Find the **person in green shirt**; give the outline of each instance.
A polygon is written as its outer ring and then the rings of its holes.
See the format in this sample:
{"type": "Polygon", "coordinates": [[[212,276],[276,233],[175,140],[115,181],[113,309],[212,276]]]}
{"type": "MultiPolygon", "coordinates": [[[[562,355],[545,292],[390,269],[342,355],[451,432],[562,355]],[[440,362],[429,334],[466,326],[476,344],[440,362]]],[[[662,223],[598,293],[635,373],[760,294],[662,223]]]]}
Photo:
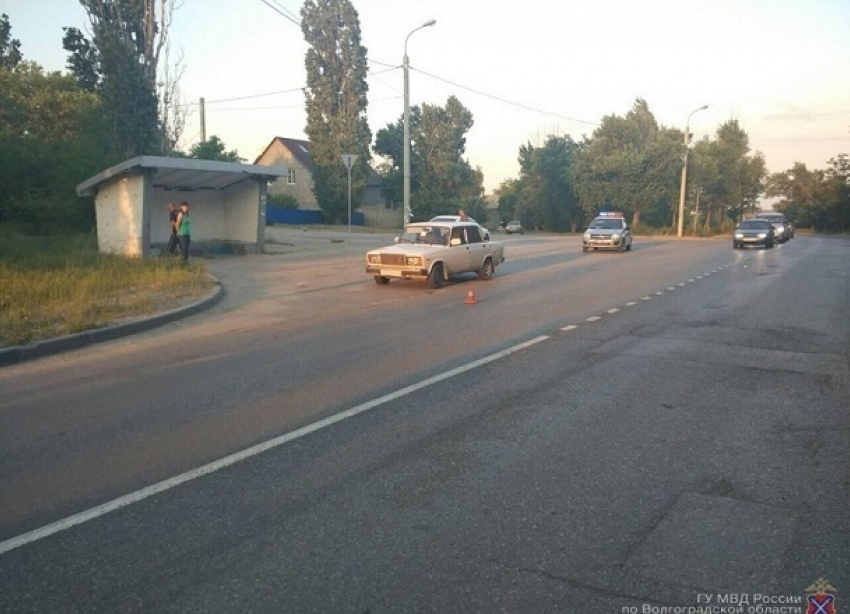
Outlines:
{"type": "Polygon", "coordinates": [[[180,205],[180,211],[177,216],[175,224],[177,231],[178,241],[179,239],[182,254],[182,258],[184,262],[188,260],[189,247],[191,240],[191,219],[189,213],[189,206],[188,202],[184,201],[180,205]]]}

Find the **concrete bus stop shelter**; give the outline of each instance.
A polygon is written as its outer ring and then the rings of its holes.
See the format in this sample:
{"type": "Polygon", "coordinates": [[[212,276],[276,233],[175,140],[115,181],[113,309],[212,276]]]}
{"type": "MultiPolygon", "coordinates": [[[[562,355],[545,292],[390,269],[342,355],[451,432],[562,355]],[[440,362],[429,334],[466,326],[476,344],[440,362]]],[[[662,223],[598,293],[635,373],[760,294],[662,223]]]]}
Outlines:
{"type": "Polygon", "coordinates": [[[170,231],[166,206],[168,202],[189,202],[192,221],[192,246],[233,245],[247,252],[262,253],[265,227],[265,208],[268,184],[287,172],[281,167],[275,167],[183,158],[140,156],[111,167],[79,184],[77,195],[95,197],[98,243],[100,252],[137,257],[148,257],[157,253],[156,248],[167,243],[170,231]]]}

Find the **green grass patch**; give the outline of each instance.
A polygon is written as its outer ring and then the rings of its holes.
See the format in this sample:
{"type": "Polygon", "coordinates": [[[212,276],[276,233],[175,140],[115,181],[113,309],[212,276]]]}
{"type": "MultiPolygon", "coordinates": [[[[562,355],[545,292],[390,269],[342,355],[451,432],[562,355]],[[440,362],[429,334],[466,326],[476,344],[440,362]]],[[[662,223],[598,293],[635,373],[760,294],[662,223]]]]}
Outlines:
{"type": "Polygon", "coordinates": [[[96,236],[86,235],[35,237],[7,231],[0,234],[0,346],[15,345],[106,326],[126,319],[148,315],[176,307],[188,301],[205,295],[213,288],[204,262],[191,259],[187,265],[174,258],[141,259],[102,254],[97,251],[96,236]]]}

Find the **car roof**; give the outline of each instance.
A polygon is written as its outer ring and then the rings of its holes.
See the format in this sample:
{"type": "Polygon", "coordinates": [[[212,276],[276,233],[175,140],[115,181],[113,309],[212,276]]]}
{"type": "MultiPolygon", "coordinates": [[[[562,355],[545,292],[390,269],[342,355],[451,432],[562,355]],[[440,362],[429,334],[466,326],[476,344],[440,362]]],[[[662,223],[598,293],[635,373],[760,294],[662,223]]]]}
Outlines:
{"type": "Polygon", "coordinates": [[[453,220],[441,220],[434,220],[423,222],[416,222],[408,224],[407,227],[417,227],[415,228],[423,227],[440,226],[444,227],[473,226],[478,227],[479,225],[473,221],[468,221],[464,222],[453,220]]]}

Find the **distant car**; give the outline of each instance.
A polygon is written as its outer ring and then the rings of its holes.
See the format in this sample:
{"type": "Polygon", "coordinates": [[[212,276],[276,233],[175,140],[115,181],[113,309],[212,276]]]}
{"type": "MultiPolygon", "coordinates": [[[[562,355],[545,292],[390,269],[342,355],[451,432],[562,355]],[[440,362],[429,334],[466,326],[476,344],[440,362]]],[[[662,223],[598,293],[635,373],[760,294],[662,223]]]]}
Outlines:
{"type": "Polygon", "coordinates": [[[768,219],[755,218],[743,220],[738,226],[733,233],[733,248],[738,249],[742,248],[746,245],[761,245],[767,248],[773,248],[775,243],[775,234],[774,227],[768,219]]]}
{"type": "Polygon", "coordinates": [[[762,219],[767,220],[772,224],[776,241],[783,243],[793,238],[793,227],[787,221],[783,213],[777,212],[764,212],[756,214],[755,219],[762,219]]]}
{"type": "Polygon", "coordinates": [[[498,241],[484,241],[480,227],[476,222],[418,222],[407,226],[403,235],[397,238],[394,245],[370,251],[366,254],[366,272],[374,277],[376,283],[383,285],[389,283],[390,279],[425,280],[430,288],[441,288],[448,279],[461,273],[476,272],[481,280],[489,280],[495,272],[496,267],[505,261],[503,244],[498,241]]]}
{"type": "Polygon", "coordinates": [[[588,226],[582,238],[582,247],[583,251],[604,249],[609,250],[628,251],[632,249],[633,236],[622,212],[600,212],[588,226]]]}
{"type": "Polygon", "coordinates": [[[520,234],[524,234],[524,229],[519,221],[514,220],[510,222],[505,226],[505,230],[506,234],[512,234],[516,233],[520,234]]]}
{"type": "Polygon", "coordinates": [[[460,215],[442,215],[431,218],[430,222],[456,222],[465,221],[474,223],[478,224],[486,241],[490,241],[490,235],[489,230],[479,224],[472,218],[467,216],[466,220],[461,219],[460,215]]]}

